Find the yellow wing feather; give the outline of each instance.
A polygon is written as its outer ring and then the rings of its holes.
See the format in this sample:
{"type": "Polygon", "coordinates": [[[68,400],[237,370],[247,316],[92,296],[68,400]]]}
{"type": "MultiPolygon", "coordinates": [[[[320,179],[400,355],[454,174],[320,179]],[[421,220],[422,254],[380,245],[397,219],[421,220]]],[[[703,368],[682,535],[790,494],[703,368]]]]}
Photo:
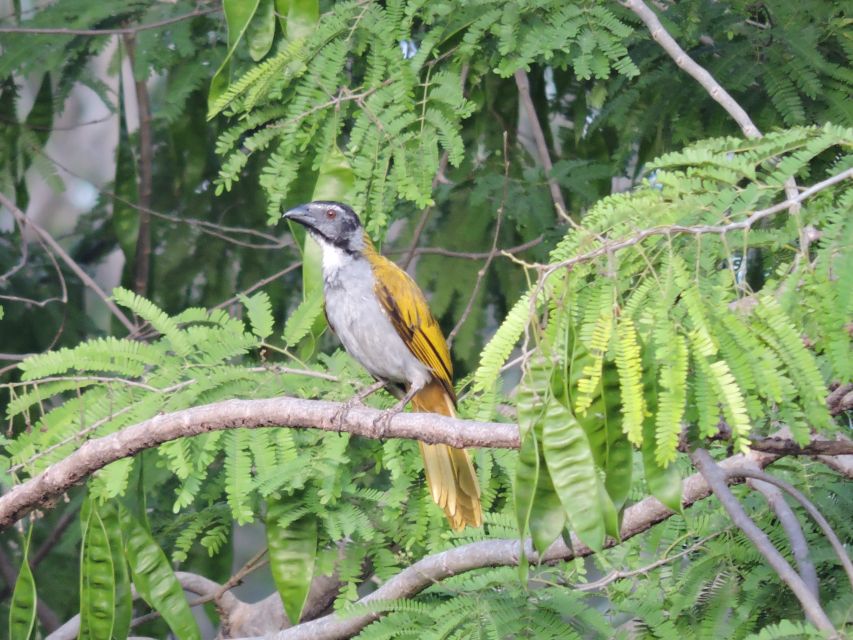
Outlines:
{"type": "MultiPolygon", "coordinates": [[[[452,381],[453,373],[449,350],[445,339],[420,288],[406,273],[392,262],[377,253],[367,238],[365,256],[371,264],[376,282],[375,288],[376,294],[397,332],[413,354],[432,371],[434,379],[412,398],[414,411],[424,411],[454,416],[456,399],[452,381]]],[[[420,442],[420,448],[423,456],[427,480],[433,499],[444,511],[453,529],[458,531],[469,525],[478,527],[482,525],[479,484],[475,470],[466,451],[441,444],[433,445],[420,442]]]]}
{"type": "Polygon", "coordinates": [[[453,400],[454,404],[456,400],[452,382],[453,376],[452,364],[448,347],[440,327],[432,314],[421,290],[408,274],[392,262],[379,254],[369,244],[365,254],[372,267],[376,281],[375,290],[378,298],[399,335],[415,357],[429,368],[453,400]]]}

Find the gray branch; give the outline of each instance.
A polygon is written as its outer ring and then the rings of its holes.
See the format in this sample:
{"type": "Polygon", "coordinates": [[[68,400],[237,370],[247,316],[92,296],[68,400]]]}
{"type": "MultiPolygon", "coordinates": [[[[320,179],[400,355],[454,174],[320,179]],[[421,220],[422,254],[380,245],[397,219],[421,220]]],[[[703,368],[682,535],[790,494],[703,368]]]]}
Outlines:
{"type": "MultiPolygon", "coordinates": [[[[518,566],[520,554],[520,541],[514,540],[487,540],[464,545],[423,558],[390,579],[378,589],[360,600],[360,604],[394,600],[413,596],[440,581],[461,573],[486,567],[518,566]]],[[[334,640],[351,637],[383,614],[377,612],[356,616],[341,617],[332,614],[265,637],[266,640],[334,640]]],[[[676,514],[654,498],[649,497],[625,509],[621,532],[623,541],[648,530],[654,525],[676,514]]],[[[572,549],[561,539],[554,543],[540,559],[529,540],[525,544],[526,557],[533,566],[541,562],[567,560],[590,555],[594,552],[572,535],[572,549]]],[[[736,476],[741,469],[763,468],[778,459],[778,455],[752,452],[749,456],[737,455],[720,462],[720,468],[736,476]]],[[[711,489],[701,474],[697,473],[686,478],[683,482],[682,506],[687,507],[711,495],[711,489]]],[[[609,538],[604,546],[611,547],[618,543],[609,538]]],[[[262,640],[259,636],[240,640],[262,640]]]]}
{"type": "Polygon", "coordinates": [[[383,412],[367,407],[353,407],[340,422],[338,418],[343,405],[337,403],[288,397],[278,397],[269,399],[247,400],[228,400],[157,416],[106,436],[88,441],[40,474],[11,489],[0,498],[0,530],[9,526],[37,507],[49,507],[56,498],[111,462],[128,457],[168,441],[223,429],[273,427],[312,428],[334,432],[345,432],[374,439],[391,438],[415,439],[428,443],[442,443],[461,448],[470,447],[518,448],[518,429],[515,424],[477,422],[424,413],[400,413],[391,417],[385,430],[377,419],[383,412]]]}
{"type": "Polygon", "coordinates": [[[793,497],[815,521],[829,541],[846,572],[852,588],[853,586],[853,563],[847,553],[845,548],[827,520],[810,500],[792,485],[759,469],[744,468],[736,470],[726,470],[726,475],[728,479],[744,477],[756,479],[776,487],[793,497]]]}
{"type": "Polygon", "coordinates": [[[705,449],[698,448],[691,455],[691,459],[733,521],[752,542],[779,576],[789,587],[800,602],[808,619],[820,630],[836,635],[836,631],[821,605],[802,579],[773,545],[769,538],[751,519],[727,486],[727,470],[718,465],[705,449]]]}
{"type": "MultiPolygon", "coordinates": [[[[707,92],[735,121],[741,129],[745,137],[752,139],[762,137],[762,133],[757,127],[743,108],[706,69],[693,60],[666,30],[654,12],[641,0],[625,0],[622,4],[636,14],[647,27],[652,37],[674,61],[676,65],[696,80],[707,92]]],[[[798,191],[794,177],[789,177],[784,184],[787,200],[793,200],[798,191]]],[[[792,202],[789,209],[792,214],[798,212],[800,207],[798,202],[792,202]]]]}
{"type": "Polygon", "coordinates": [[[797,565],[797,571],[815,598],[819,598],[819,582],[816,569],[811,559],[806,538],[795,513],[785,500],[782,491],[775,486],[763,481],[751,479],[746,483],[752,488],[762,494],[770,507],[777,517],[789,540],[792,554],[797,565]]]}

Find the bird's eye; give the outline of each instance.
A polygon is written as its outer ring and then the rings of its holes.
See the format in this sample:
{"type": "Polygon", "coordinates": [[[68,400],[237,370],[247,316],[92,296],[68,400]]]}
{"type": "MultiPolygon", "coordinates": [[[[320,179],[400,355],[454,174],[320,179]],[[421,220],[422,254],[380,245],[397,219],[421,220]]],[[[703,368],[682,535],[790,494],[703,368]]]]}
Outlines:
{"type": "Polygon", "coordinates": [[[337,213],[335,210],[330,208],[326,210],[326,215],[327,219],[332,220],[336,218],[337,213]]]}

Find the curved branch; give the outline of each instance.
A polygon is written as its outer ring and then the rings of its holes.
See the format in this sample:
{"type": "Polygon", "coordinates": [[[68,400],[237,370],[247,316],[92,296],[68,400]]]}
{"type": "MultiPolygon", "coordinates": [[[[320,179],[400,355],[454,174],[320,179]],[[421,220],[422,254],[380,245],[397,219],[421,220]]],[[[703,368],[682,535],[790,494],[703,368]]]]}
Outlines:
{"type": "Polygon", "coordinates": [[[746,138],[759,138],[762,134],[746,112],[737,102],[717,81],[711,74],[692,59],[666,30],[655,13],[641,0],[626,0],[623,4],[640,18],[647,27],[652,38],[659,44],[678,66],[696,80],[707,92],[736,122],[746,138]]]}
{"type": "Polygon", "coordinates": [[[763,495],[768,505],[775,514],[781,526],[788,538],[792,554],[797,567],[797,571],[815,598],[819,598],[819,581],[815,566],[811,559],[807,540],[797,517],[790,505],[785,501],[783,493],[779,488],[769,483],[751,478],[746,484],[763,495]]]}
{"type": "Polygon", "coordinates": [[[393,415],[384,430],[377,419],[384,412],[366,407],[353,407],[342,421],[337,420],[343,405],[337,403],[288,397],[254,400],[228,400],[157,416],[109,435],[86,442],[75,451],[40,474],[13,488],[0,498],[0,530],[12,524],[38,506],[49,506],[52,500],[107,464],[175,439],[224,429],[273,427],[312,428],[335,432],[345,431],[352,434],[375,439],[390,438],[414,439],[433,444],[442,443],[460,447],[518,448],[518,430],[515,424],[478,422],[422,413],[402,413],[393,415]]]}
{"type": "Polygon", "coordinates": [[[837,632],[819,602],[802,579],[774,546],[767,535],[760,529],[746,513],[740,503],[727,487],[728,471],[720,467],[705,449],[699,447],[690,455],[693,463],[710,486],[732,520],[742,531],[798,599],[808,619],[821,631],[827,631],[834,636],[837,632]]]}
{"type": "MultiPolygon", "coordinates": [[[[216,594],[222,589],[221,585],[203,576],[188,572],[176,571],[175,576],[182,587],[184,591],[201,596],[216,594]]],[[[47,636],[46,640],[74,640],[78,637],[80,625],[80,615],[77,614],[47,636]]],[[[219,602],[220,610],[228,614],[246,605],[229,592],[223,592],[219,602]]],[[[141,619],[137,618],[134,624],[139,624],[141,619]]],[[[134,599],[139,596],[134,589],[134,599]]],[[[189,606],[196,606],[191,602],[189,606]]]]}
{"type": "Polygon", "coordinates": [[[728,479],[743,477],[755,479],[777,487],[794,498],[815,521],[821,529],[833,548],[846,572],[852,588],[853,586],[853,564],[840,540],[829,523],[813,503],[798,490],[790,484],[774,476],[757,469],[744,468],[735,470],[725,470],[728,479]]]}
{"type": "MultiPolygon", "coordinates": [[[[357,604],[362,604],[411,597],[440,581],[457,574],[486,567],[515,566],[519,563],[520,545],[519,540],[486,540],[464,545],[423,558],[390,579],[377,590],[361,599],[357,604]]],[[[282,631],[272,636],[265,636],[266,640],[331,640],[350,637],[381,616],[380,611],[357,616],[340,617],[333,614],[282,631]]],[[[624,513],[621,535],[623,541],[643,532],[676,514],[654,498],[649,497],[627,508],[624,513]]],[[[560,538],[540,557],[533,549],[530,541],[526,541],[525,550],[528,561],[532,564],[589,556],[594,552],[572,535],[571,548],[560,538]]],[[[763,468],[778,459],[777,455],[752,453],[749,457],[737,455],[719,463],[724,470],[734,472],[749,468],[763,468]]],[[[682,505],[687,507],[709,496],[712,489],[698,472],[684,479],[682,505]]],[[[604,547],[616,546],[617,542],[609,537],[604,547]]],[[[241,640],[262,640],[256,637],[241,640]]]]}
{"type": "MultiPolygon", "coordinates": [[[[423,413],[401,413],[393,415],[384,430],[376,419],[384,412],[364,406],[353,407],[339,420],[343,404],[324,401],[287,397],[267,399],[223,401],[160,415],[103,437],[87,441],[75,451],[34,477],[12,488],[0,498],[0,530],[6,528],[37,507],[49,507],[56,498],[108,464],[175,439],[226,429],[275,427],[312,428],[339,433],[343,432],[374,439],[399,438],[418,440],[430,444],[448,444],[455,447],[519,448],[518,425],[511,423],[479,422],[423,413]]],[[[795,453],[810,454],[809,444],[795,453]]]]}
{"type": "Polygon", "coordinates": [[[95,292],[117,319],[131,332],[135,331],[135,326],[111,299],[89,275],[82,269],[50,234],[26,215],[12,200],[0,192],[0,205],[5,206],[20,223],[22,227],[30,226],[35,232],[84,284],[95,292]]]}
{"type": "MultiPolygon", "coordinates": [[[[626,0],[622,3],[640,18],[648,29],[652,37],[674,61],[676,65],[696,80],[707,92],[735,121],[741,129],[745,137],[750,139],[761,138],[762,134],[743,108],[719,83],[707,70],[692,59],[666,30],[655,13],[641,0],[626,0]]],[[[795,179],[792,175],[783,183],[786,196],[790,202],[789,211],[795,215],[800,209],[799,202],[794,200],[798,190],[795,179]]]]}

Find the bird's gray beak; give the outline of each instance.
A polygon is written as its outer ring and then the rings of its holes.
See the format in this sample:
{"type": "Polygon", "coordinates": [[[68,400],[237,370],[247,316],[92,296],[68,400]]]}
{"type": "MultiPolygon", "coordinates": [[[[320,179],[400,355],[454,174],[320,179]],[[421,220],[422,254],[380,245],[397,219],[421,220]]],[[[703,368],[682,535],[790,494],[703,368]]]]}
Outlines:
{"type": "Polygon", "coordinates": [[[300,205],[293,208],[284,213],[282,217],[306,226],[312,226],[313,217],[309,209],[308,205],[300,205]]]}

